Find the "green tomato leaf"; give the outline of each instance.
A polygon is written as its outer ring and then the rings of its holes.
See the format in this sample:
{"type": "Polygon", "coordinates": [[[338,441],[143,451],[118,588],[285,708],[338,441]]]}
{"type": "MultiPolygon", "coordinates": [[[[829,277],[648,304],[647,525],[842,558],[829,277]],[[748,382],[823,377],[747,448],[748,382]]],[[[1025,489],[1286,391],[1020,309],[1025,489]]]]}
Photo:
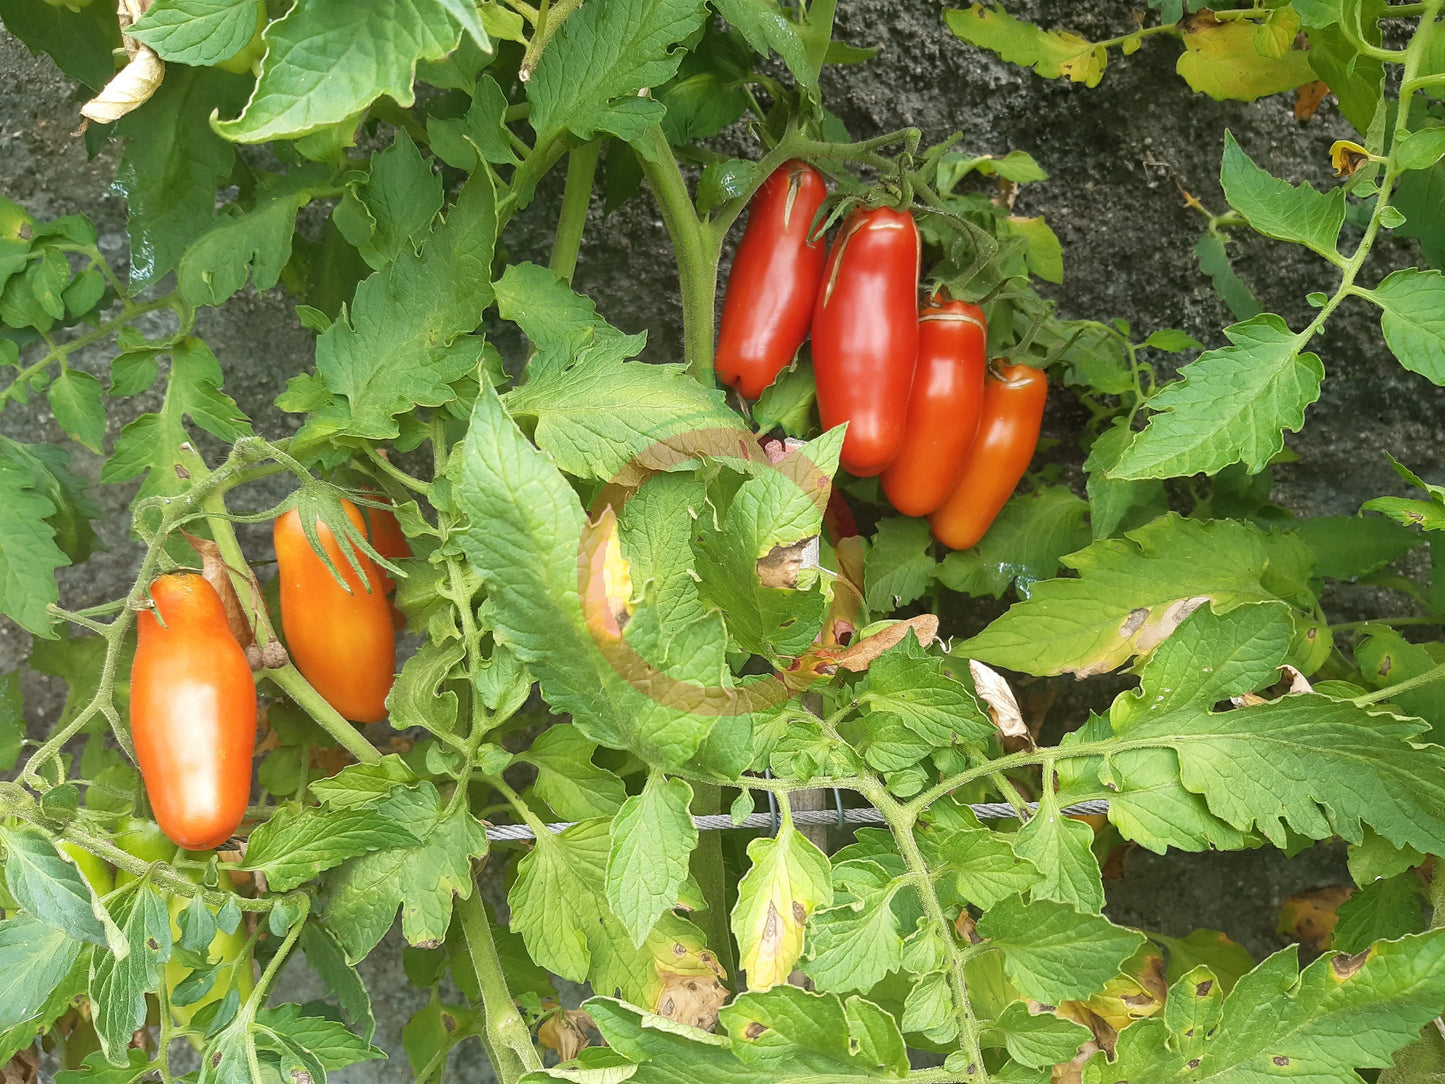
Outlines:
{"type": "Polygon", "coordinates": [[[389,754],[374,764],[354,764],[343,769],[335,775],[310,782],[309,788],[313,796],[324,805],[336,810],[351,809],[372,805],[386,798],[394,787],[415,782],[415,777],[398,754],[389,754]]]}
{"type": "Polygon", "coordinates": [[[581,734],[574,725],[555,725],[539,735],[526,752],[518,755],[518,759],[534,765],[538,772],[534,790],[562,819],[575,821],[615,816],[627,799],[626,788],[621,779],[612,773],[595,765],[591,758],[597,746],[581,734]]]}
{"type": "MultiPolygon", "coordinates": [[[[212,121],[217,133],[236,143],[256,143],[304,135],[358,114],[384,94],[406,108],[413,104],[416,66],[419,60],[438,60],[455,50],[462,34],[456,16],[467,8],[458,0],[382,0],[358,5],[341,0],[317,0],[296,6],[268,26],[264,37],[268,48],[255,89],[241,114],[233,120],[212,121]]],[[[472,7],[466,20],[475,26],[479,44],[488,41],[472,7]]]]}
{"type": "Polygon", "coordinates": [[[962,898],[987,910],[1006,897],[1027,891],[1041,880],[1041,873],[1013,847],[1004,836],[984,828],[964,828],[947,837],[940,849],[940,857],[947,867],[956,873],[957,888],[962,898]]]}
{"type": "Polygon", "coordinates": [[[927,653],[911,632],[897,645],[880,654],[869,666],[867,687],[860,699],[873,712],[891,715],[936,747],[947,747],[957,742],[975,746],[989,739],[995,732],[994,725],[982,711],[973,695],[964,685],[942,672],[942,658],[927,653]]]}
{"type": "Polygon", "coordinates": [[[109,915],[73,862],[63,857],[43,834],[31,828],[17,827],[0,830],[0,838],[5,848],[5,882],[11,896],[25,911],[70,937],[102,946],[114,945],[124,952],[124,944],[109,915]]]}
{"type": "Polygon", "coordinates": [[[1014,1001],[984,1030],[981,1040],[984,1046],[1004,1046],[1013,1059],[1023,1065],[1040,1068],[1071,1060],[1081,1044],[1092,1038],[1092,1033],[1081,1025],[1044,1010],[1035,1013],[1025,1001],[1014,1001]]]}
{"type": "Polygon", "coordinates": [[[773,51],[782,59],[798,85],[816,93],[818,73],[809,65],[805,44],[797,26],[775,0],[713,0],[713,5],[724,19],[741,33],[753,50],[764,57],[773,51]]]}
{"type": "Polygon", "coordinates": [[[1039,582],[1027,599],[1012,605],[1007,613],[957,650],[993,665],[1040,675],[1070,672],[1081,677],[1112,670],[1134,655],[1152,652],[1194,610],[1208,602],[1221,614],[1244,604],[1274,600],[1274,595],[1263,586],[1270,558],[1261,531],[1250,525],[1233,521],[1198,522],[1170,514],[1118,539],[1101,540],[1063,560],[1079,576],[1039,582]]]}
{"type": "Polygon", "coordinates": [[[54,571],[72,562],[57,544],[57,531],[49,521],[61,511],[60,507],[46,495],[40,482],[18,446],[6,441],[0,441],[0,504],[7,514],[0,518],[0,610],[27,631],[42,637],[53,637],[52,620],[46,607],[60,598],[54,571]]]}
{"type": "Polygon", "coordinates": [[[57,374],[48,391],[49,402],[57,423],[75,440],[97,454],[101,454],[106,425],[106,416],[102,401],[102,388],[99,380],[90,374],[66,367],[57,374]]]}
{"type": "Polygon", "coordinates": [[[160,413],[145,413],[125,426],[116,442],[112,458],[102,467],[101,480],[108,483],[125,481],[143,474],[147,476],[139,489],[142,496],[177,493],[184,486],[174,471],[181,446],[191,440],[185,424],[187,419],[207,432],[227,442],[252,435],[251,424],[234,401],[220,390],[221,366],[206,344],[200,338],[188,337],[171,346],[171,367],[164,401],[160,413]]]}
{"type": "Polygon", "coordinates": [[[972,595],[989,594],[998,599],[1012,585],[1026,598],[1036,582],[1056,576],[1062,558],[1088,545],[1091,531],[1084,521],[1089,505],[1064,486],[1052,486],[1030,493],[1016,495],[1009,500],[983,539],[972,549],[950,553],[938,567],[938,579],[949,589],[972,595]]]}
{"type": "Polygon", "coordinates": [[[62,986],[85,946],[55,927],[28,913],[21,913],[0,921],[0,1029],[11,1029],[40,1014],[51,998],[52,993],[62,986]]]}
{"type": "Polygon", "coordinates": [[[688,873],[689,858],[697,843],[697,833],[689,809],[694,794],[687,781],[652,774],[641,794],[627,798],[611,822],[611,843],[606,866],[606,895],[610,909],[628,931],[634,946],[641,947],[663,912],[677,906],[679,890],[688,873]]]}
{"type": "Polygon", "coordinates": [[[727,1029],[734,1057],[752,1067],[753,1080],[799,1075],[840,1076],[847,1079],[899,1078],[907,1075],[906,1051],[896,1022],[875,1004],[855,995],[844,1001],[832,993],[811,993],[790,985],[781,985],[765,992],[748,991],[720,1011],[719,1020],[727,1029]]]}
{"type": "Polygon", "coordinates": [[[1194,252],[1202,272],[1210,277],[1216,291],[1237,321],[1247,321],[1264,311],[1249,288],[1234,271],[1222,238],[1214,234],[1206,233],[1195,246],[1194,252]]]}
{"type": "Polygon", "coordinates": [[[107,1058],[113,1065],[127,1064],[126,1050],[135,1032],[146,1019],[146,993],[156,990],[162,980],[164,964],[170,959],[172,947],[171,921],[164,897],[147,883],[139,883],[117,909],[128,951],[123,957],[97,950],[92,957],[89,994],[92,1006],[92,1020],[107,1058]]]}
{"type": "MultiPolygon", "coordinates": [[[[893,871],[874,860],[862,859],[839,862],[833,868],[834,906],[818,910],[808,925],[808,957],[803,969],[819,987],[839,993],[870,990],[902,964],[902,928],[894,902],[903,903],[893,871]]],[[[906,897],[912,920],[921,915],[915,899],[906,897]]]]}
{"type": "Polygon", "coordinates": [[[1277,529],[1295,534],[1308,546],[1314,557],[1314,575],[1345,581],[1367,576],[1379,571],[1425,540],[1420,535],[1384,518],[1371,516],[1334,516],[1303,519],[1277,529]]]}
{"type": "Polygon", "coordinates": [[[581,139],[592,139],[599,130],[631,140],[662,119],[664,107],[637,91],[666,83],[676,72],[683,55],[675,46],[695,31],[707,13],[701,0],[641,0],[624,4],[601,4],[581,8],[553,37],[526,86],[533,109],[530,119],[541,147],[569,130],[581,139]]]}
{"type": "Polygon", "coordinates": [[[1220,179],[1230,205],[1246,217],[1255,230],[1267,236],[1304,245],[1338,263],[1337,239],[1345,218],[1346,202],[1344,187],[1338,187],[1327,193],[1318,192],[1308,183],[1298,186],[1272,176],[1256,165],[1243,150],[1230,132],[1226,132],[1220,179]]]}
{"type": "Polygon", "coordinates": [[[1404,269],[1392,273],[1368,296],[1382,308],[1381,325],[1386,341],[1394,355],[1406,369],[1421,374],[1436,385],[1445,385],[1445,272],[1404,269]]]}
{"type": "Polygon", "coordinates": [[[278,1037],[306,1052],[327,1072],[341,1069],[353,1064],[386,1057],[386,1053],[351,1032],[337,1021],[321,1016],[305,1014],[301,1005],[286,1004],[278,1006],[261,1008],[256,1015],[257,1023],[278,1037]]]}
{"type": "Polygon", "coordinates": [[[1423,911],[1424,891],[1420,879],[1412,871],[1392,877],[1380,879],[1363,886],[1337,908],[1338,921],[1329,946],[1340,952],[1354,953],[1366,950],[1376,941],[1395,940],[1409,934],[1419,933],[1427,927],[1423,911]]]}
{"type": "Polygon", "coordinates": [[[299,809],[287,806],[280,809],[251,833],[243,868],[263,871],[273,891],[287,892],[348,859],[375,851],[413,847],[422,842],[401,822],[383,818],[376,809],[328,812],[306,807],[299,809]]]}
{"type": "Polygon", "coordinates": [[[1066,904],[1041,899],[1025,904],[1019,896],[1010,896],[990,908],[978,922],[977,930],[990,948],[1004,952],[1004,967],[1009,980],[1026,996],[1049,1004],[1089,997],[1119,973],[1120,966],[1144,943],[1140,933],[1119,927],[1097,915],[1081,913],[1066,904]]]}
{"type": "Polygon", "coordinates": [[[1051,789],[1041,797],[1039,809],[1019,831],[1013,845],[1014,852],[1040,872],[1040,879],[1030,886],[1031,900],[1048,899],[1068,904],[1082,912],[1100,914],[1105,900],[1099,864],[1092,850],[1093,830],[1088,824],[1062,816],[1051,789]]]}
{"type": "Polygon", "coordinates": [[[1233,345],[1208,351],[1180,370],[1182,379],[1168,384],[1148,402],[1154,412],[1147,427],[1124,451],[1110,475],[1125,480],[1176,477],[1197,473],[1213,474],[1234,462],[1243,462],[1252,474],[1262,470],[1284,447],[1283,432],[1302,428],[1305,409],[1318,398],[1325,370],[1316,354],[1300,351],[1303,343],[1277,315],[1265,314],[1224,329],[1233,345]]]}
{"type": "Polygon", "coordinates": [[[320,923],[309,922],[303,928],[298,941],[308,964],[320,979],[328,992],[336,995],[339,1005],[369,1043],[375,1033],[376,1024],[372,1011],[369,991],[355,968],[348,963],[341,947],[320,923]]]}
{"type": "Polygon", "coordinates": [[[482,170],[469,180],[443,223],[427,239],[419,255],[406,246],[392,265],[371,275],[358,287],[349,320],[339,319],[317,340],[317,370],[336,398],[302,432],[317,437],[342,434],[387,440],[401,433],[395,417],[419,406],[439,406],[457,397],[451,383],[476,370],[482,353],[481,341],[464,336],[480,324],[482,313],[491,301],[490,268],[497,227],[495,197],[489,176],[482,170]]]}
{"type": "Polygon", "coordinates": [[[1176,71],[1193,89],[1219,100],[1252,101],[1263,96],[1289,90],[1315,79],[1308,51],[1291,48],[1299,22],[1298,16],[1286,8],[1288,14],[1259,25],[1243,20],[1212,22],[1182,35],[1185,49],[1176,66],[1176,71]],[[1289,29],[1287,20],[1292,18],[1295,30],[1289,29]]]}
{"type": "MultiPolygon", "coordinates": [[[[1311,1078],[1325,1084],[1345,1084],[1356,1077],[1355,1068],[1390,1066],[1392,1053],[1418,1037],[1418,1029],[1431,1019],[1445,998],[1445,933],[1435,932],[1378,944],[1357,957],[1326,954],[1300,973],[1294,946],[1274,954],[1239,981],[1224,1000],[1216,1027],[1190,1037],[1186,1032],[1199,1015],[1192,1012],[1140,1021],[1120,1033],[1114,1061],[1092,1060],[1084,1078],[1092,1084],[1114,1084],[1125,1080],[1151,1082],[1184,1078],[1216,1082],[1272,1078],[1305,1066],[1311,1078]],[[1197,1057],[1199,1064],[1192,1070],[1187,1067],[1197,1057]]],[[[1184,978],[1170,991],[1168,1005],[1186,1001],[1185,984],[1204,985],[1198,973],[1184,978]]]]}
{"type": "Polygon", "coordinates": [[[421,845],[383,849],[349,859],[330,879],[330,897],[322,921],[353,964],[367,955],[392,925],[399,907],[402,911],[402,931],[410,945],[437,946],[444,940],[452,917],[453,897],[469,898],[476,885],[471,872],[472,860],[487,854],[488,844],[484,828],[462,807],[447,813],[447,804],[431,783],[424,783],[414,789],[399,789],[374,809],[351,815],[403,826],[421,845]]]}
{"type": "Polygon", "coordinates": [[[200,67],[215,65],[236,55],[249,43],[256,30],[260,5],[254,0],[156,0],[128,30],[129,35],[151,47],[163,60],[200,67]]]}
{"type": "Polygon", "coordinates": [[[910,517],[895,516],[881,520],[865,554],[864,575],[864,602],[870,613],[888,613],[919,598],[927,589],[938,565],[930,554],[931,538],[926,520],[910,517]]]}
{"type": "Polygon", "coordinates": [[[348,191],[335,212],[335,220],[342,233],[373,269],[380,269],[394,262],[405,249],[415,250],[424,240],[443,204],[442,179],[422,157],[409,134],[403,130],[398,133],[391,147],[372,158],[369,178],[348,191]]]}

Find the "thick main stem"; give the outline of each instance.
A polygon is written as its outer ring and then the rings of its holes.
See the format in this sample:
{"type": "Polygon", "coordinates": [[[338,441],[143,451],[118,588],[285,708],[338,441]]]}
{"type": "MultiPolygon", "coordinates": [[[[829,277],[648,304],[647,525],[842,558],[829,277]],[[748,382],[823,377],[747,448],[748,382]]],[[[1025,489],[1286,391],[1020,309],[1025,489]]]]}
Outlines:
{"type": "Polygon", "coordinates": [[[513,1084],[528,1072],[541,1070],[542,1066],[528,1029],[517,1010],[508,987],[478,888],[474,887],[469,898],[457,902],[456,911],[481,995],[485,1024],[486,1047],[498,1079],[505,1084],[513,1084]]]}
{"type": "Polygon", "coordinates": [[[660,126],[653,126],[635,145],[644,175],[652,191],[669,234],[678,266],[684,330],[684,354],[689,372],[701,382],[711,386],[713,379],[713,348],[717,262],[717,248],[695,213],[691,197],[672,151],[660,126]]]}

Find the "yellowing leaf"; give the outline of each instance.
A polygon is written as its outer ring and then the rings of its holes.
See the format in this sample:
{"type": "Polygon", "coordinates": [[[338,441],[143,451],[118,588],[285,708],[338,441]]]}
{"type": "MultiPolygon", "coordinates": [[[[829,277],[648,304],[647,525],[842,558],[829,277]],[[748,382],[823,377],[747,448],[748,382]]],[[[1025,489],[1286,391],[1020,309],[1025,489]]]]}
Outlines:
{"type": "Polygon", "coordinates": [[[579,550],[579,593],[587,626],[596,635],[618,640],[634,609],[632,600],[633,588],[629,562],[622,556],[616,512],[608,504],[595,523],[586,524],[579,550]]]}
{"type": "Polygon", "coordinates": [[[1256,26],[1245,19],[1221,23],[1202,17],[1194,20],[1184,38],[1185,51],[1176,65],[1177,72],[1195,90],[1219,100],[1229,99],[1251,101],[1263,96],[1288,90],[1316,80],[1306,52],[1292,49],[1279,56],[1262,56],[1255,43],[1256,26]]]}
{"type": "Polygon", "coordinates": [[[739,963],[750,990],[763,991],[784,983],[802,954],[806,921],[816,908],[832,904],[831,868],[827,858],[815,845],[788,824],[776,838],[757,838],[749,844],[748,853],[753,865],[738,885],[738,900],[730,920],[739,948],[739,963]]]}
{"type": "Polygon", "coordinates": [[[1013,18],[1000,8],[988,9],[977,3],[967,10],[954,9],[945,12],[945,21],[954,34],[966,41],[994,52],[1006,61],[1031,67],[1044,78],[1065,77],[1093,88],[1101,80],[1107,61],[1106,48],[1069,31],[1048,31],[1013,18]]]}

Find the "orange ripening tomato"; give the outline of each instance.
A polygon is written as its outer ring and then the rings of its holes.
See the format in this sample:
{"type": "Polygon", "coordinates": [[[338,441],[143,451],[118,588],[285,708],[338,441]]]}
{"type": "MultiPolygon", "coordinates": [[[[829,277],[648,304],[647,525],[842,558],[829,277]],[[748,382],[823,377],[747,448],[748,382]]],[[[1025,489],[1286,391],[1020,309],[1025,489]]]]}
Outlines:
{"type": "Polygon", "coordinates": [[[1047,392],[1047,375],[1041,370],[1020,364],[1000,368],[998,377],[991,376],[985,380],[980,428],[954,489],[942,505],[928,518],[934,539],[953,549],[966,549],[978,544],[1004,506],[1028,467],[1037,444],[1047,392]]]}
{"type": "MultiPolygon", "coordinates": [[[[395,516],[390,510],[365,506],[364,513],[367,523],[369,542],[382,557],[393,561],[410,557],[412,552],[395,516]]],[[[395,588],[395,581],[387,571],[379,568],[386,593],[390,594],[395,588]]]]}
{"type": "Polygon", "coordinates": [[[919,344],[903,442],[897,456],[881,476],[882,487],[895,508],[908,516],[925,516],[939,507],[951,492],[979,428],[986,365],[987,325],[980,307],[936,294],[927,302],[919,316],[919,344]]]}
{"type": "Polygon", "coordinates": [[[826,183],[817,169],[794,159],[775,170],[758,190],[751,203],[747,225],[729,273],[716,350],[717,377],[749,399],[756,399],[793,359],[807,335],[826,254],[821,238],[810,243],[808,237],[815,215],[827,195],[826,183]]]}
{"type": "MultiPolygon", "coordinates": [[[[354,553],[366,576],[358,577],[329,528],[318,520],[316,530],[324,549],[347,584],[342,587],[306,539],[298,512],[294,509],[275,520],[273,534],[278,566],[282,625],[292,661],[322,697],[343,716],[357,722],[375,722],[386,717],[385,699],[394,681],[395,643],[393,622],[379,566],[362,552],[354,553]]],[[[365,531],[365,521],[353,503],[343,500],[342,509],[360,533],[365,531]]]]}
{"type": "Polygon", "coordinates": [[[190,850],[209,850],[228,840],[243,818],[249,799],[256,731],[257,703],[251,668],[229,625],[225,609],[215,589],[199,574],[177,573],[160,577],[150,586],[156,612],[143,611],[138,615],[138,644],[131,672],[130,724],[137,760],[158,825],[175,844],[190,850]]]}
{"type": "Polygon", "coordinates": [[[893,461],[903,440],[908,400],[918,348],[918,283],[922,240],[909,212],[881,207],[856,209],[848,217],[831,250],[816,301],[812,329],[812,351],[819,415],[824,430],[848,422],[840,465],[861,478],[879,474],[893,461]]]}

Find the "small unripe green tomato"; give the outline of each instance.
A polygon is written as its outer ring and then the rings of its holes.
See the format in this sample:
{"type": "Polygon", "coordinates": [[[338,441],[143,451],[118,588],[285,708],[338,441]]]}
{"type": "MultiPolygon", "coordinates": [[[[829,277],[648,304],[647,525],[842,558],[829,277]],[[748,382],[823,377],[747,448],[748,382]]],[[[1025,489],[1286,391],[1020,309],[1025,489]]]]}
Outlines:
{"type": "Polygon", "coordinates": [[[115,888],[114,872],[107,863],[78,844],[67,841],[61,841],[57,849],[74,860],[78,868],[97,896],[105,896],[115,888]]]}
{"type": "Polygon", "coordinates": [[[257,16],[254,33],[249,42],[235,55],[225,60],[218,62],[216,66],[224,70],[238,74],[248,74],[257,72],[260,62],[267,50],[262,38],[262,34],[268,22],[265,4],[258,1],[256,5],[257,16]]]}

